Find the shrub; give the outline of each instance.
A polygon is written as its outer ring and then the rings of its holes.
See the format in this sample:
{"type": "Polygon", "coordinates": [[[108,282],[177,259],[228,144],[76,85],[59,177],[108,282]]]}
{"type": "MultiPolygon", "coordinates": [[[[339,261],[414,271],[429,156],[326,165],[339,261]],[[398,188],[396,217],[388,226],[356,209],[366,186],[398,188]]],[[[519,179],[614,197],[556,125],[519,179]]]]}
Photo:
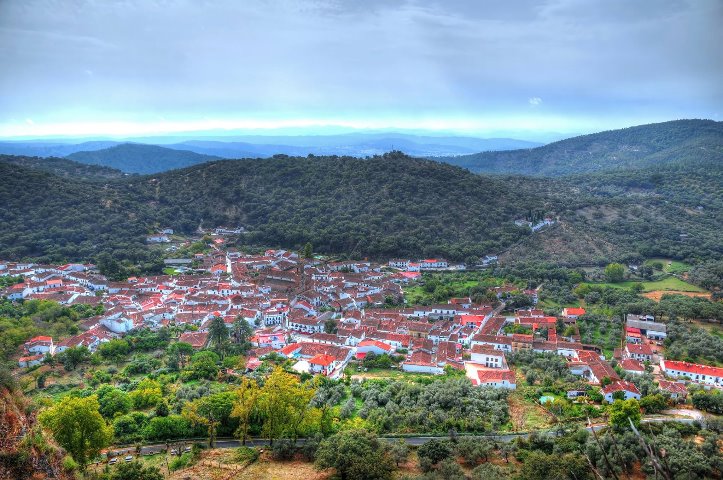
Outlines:
{"type": "Polygon", "coordinates": [[[253,463],[257,461],[259,457],[259,451],[254,448],[244,446],[240,446],[236,451],[234,456],[236,462],[241,463],[245,463],[249,464],[253,463]]]}
{"type": "Polygon", "coordinates": [[[291,460],[295,454],[296,448],[295,443],[290,439],[278,439],[274,444],[272,448],[272,457],[276,460],[291,460]]]}
{"type": "Polygon", "coordinates": [[[72,457],[68,455],[66,455],[63,459],[63,468],[67,471],[75,471],[78,467],[78,465],[72,457]]]}

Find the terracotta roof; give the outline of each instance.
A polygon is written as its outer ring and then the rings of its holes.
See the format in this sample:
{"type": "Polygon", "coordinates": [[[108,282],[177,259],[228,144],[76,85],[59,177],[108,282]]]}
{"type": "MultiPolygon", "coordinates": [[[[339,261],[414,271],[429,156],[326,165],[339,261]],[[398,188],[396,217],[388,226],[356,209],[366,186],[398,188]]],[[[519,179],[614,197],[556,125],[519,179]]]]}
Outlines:
{"type": "Polygon", "coordinates": [[[606,386],[601,389],[603,395],[619,391],[625,391],[633,393],[640,395],[640,393],[636,386],[630,382],[622,380],[618,380],[606,386]]]}
{"type": "Polygon", "coordinates": [[[317,354],[309,360],[309,363],[324,366],[329,366],[335,361],[335,357],[325,354],[317,354]]]}
{"type": "Polygon", "coordinates": [[[723,377],[723,368],[685,362],[668,360],[663,361],[664,370],[674,370],[688,373],[718,377],[723,377]]]}

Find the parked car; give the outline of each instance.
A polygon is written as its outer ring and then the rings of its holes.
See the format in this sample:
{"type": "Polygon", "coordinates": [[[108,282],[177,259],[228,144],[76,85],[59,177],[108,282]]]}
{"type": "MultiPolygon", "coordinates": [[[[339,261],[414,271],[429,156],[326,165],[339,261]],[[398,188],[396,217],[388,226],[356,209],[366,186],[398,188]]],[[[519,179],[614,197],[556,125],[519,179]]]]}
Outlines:
{"type": "Polygon", "coordinates": [[[129,455],[125,457],[125,462],[131,462],[133,460],[133,456],[131,455],[129,455]]]}

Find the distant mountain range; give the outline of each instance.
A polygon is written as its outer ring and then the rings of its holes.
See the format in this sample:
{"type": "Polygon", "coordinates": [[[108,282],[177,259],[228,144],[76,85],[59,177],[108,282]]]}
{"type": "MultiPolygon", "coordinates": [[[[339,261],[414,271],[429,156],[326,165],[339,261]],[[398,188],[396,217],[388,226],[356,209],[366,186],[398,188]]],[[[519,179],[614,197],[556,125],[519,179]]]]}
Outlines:
{"type": "Polygon", "coordinates": [[[559,141],[535,148],[509,151],[491,151],[462,156],[439,158],[437,160],[466,168],[476,173],[513,174],[544,176],[554,176],[628,168],[636,168],[695,160],[723,161],[723,123],[709,120],[677,120],[585,135],[559,141]]]}
{"type": "Polygon", "coordinates": [[[170,142],[175,137],[157,137],[145,139],[146,143],[122,143],[111,141],[98,141],[75,143],[57,143],[41,141],[21,142],[0,142],[0,154],[46,157],[63,157],[82,163],[113,168],[126,173],[147,174],[167,171],[221,159],[266,158],[278,155],[305,157],[309,155],[328,156],[370,157],[394,150],[416,157],[423,157],[465,168],[476,173],[509,174],[539,176],[557,176],[629,168],[638,168],[699,159],[717,161],[723,160],[723,123],[707,120],[678,120],[580,136],[544,145],[512,139],[484,139],[469,137],[437,137],[390,133],[357,133],[333,135],[268,136],[252,135],[188,139],[181,136],[182,142],[157,144],[149,142],[170,142]]]}
{"type": "Polygon", "coordinates": [[[0,142],[0,154],[46,157],[66,157],[80,162],[108,166],[130,173],[153,173],[192,165],[220,158],[234,159],[247,158],[266,158],[279,154],[292,156],[323,155],[332,155],[362,157],[371,156],[394,150],[418,157],[433,157],[469,154],[483,151],[531,148],[542,144],[534,142],[503,138],[484,139],[480,138],[449,136],[443,137],[390,133],[348,133],[336,135],[267,136],[259,135],[246,135],[201,137],[194,139],[167,137],[156,137],[144,139],[133,139],[125,142],[113,141],[58,142],[48,141],[0,142]]]}

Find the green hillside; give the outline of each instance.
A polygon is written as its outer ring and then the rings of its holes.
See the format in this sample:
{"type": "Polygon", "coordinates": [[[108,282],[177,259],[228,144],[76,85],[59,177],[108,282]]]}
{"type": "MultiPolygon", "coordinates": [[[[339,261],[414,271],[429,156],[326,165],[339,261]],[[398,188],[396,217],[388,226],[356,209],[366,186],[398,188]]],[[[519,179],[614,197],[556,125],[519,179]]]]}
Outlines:
{"type": "Polygon", "coordinates": [[[532,149],[490,152],[454,157],[448,157],[435,159],[469,169],[478,173],[513,174],[545,176],[558,176],[614,169],[639,168],[693,160],[723,161],[723,123],[709,120],[679,120],[603,132],[571,138],[532,149]]]}
{"type": "Polygon", "coordinates": [[[555,179],[477,175],[458,167],[395,153],[364,159],[345,157],[278,157],[262,160],[229,160],[213,162],[150,176],[134,176],[105,181],[102,187],[92,181],[66,178],[0,161],[0,202],[5,206],[0,213],[0,258],[32,258],[50,261],[94,259],[104,252],[134,263],[159,260],[144,243],[145,235],[161,226],[174,228],[178,233],[194,234],[199,226],[242,225],[249,231],[238,240],[244,244],[298,248],[311,241],[316,251],[357,257],[387,258],[394,256],[440,255],[455,260],[502,252],[506,261],[554,258],[557,263],[574,265],[660,258],[686,260],[691,263],[721,257],[720,220],[723,216],[723,173],[718,162],[698,162],[573,176],[555,179]],[[556,226],[532,235],[528,228],[515,226],[514,220],[531,214],[558,218],[556,226]]]}
{"type": "Polygon", "coordinates": [[[151,174],[186,167],[219,159],[219,157],[201,154],[185,150],[178,150],[151,145],[127,143],[95,151],[81,151],[70,154],[66,158],[82,163],[110,167],[128,173],[151,174]]]}
{"type": "Polygon", "coordinates": [[[45,171],[63,177],[90,179],[102,179],[119,178],[125,175],[123,172],[113,168],[96,165],[85,164],[62,158],[50,157],[46,158],[36,157],[5,155],[0,155],[0,161],[38,170],[45,171]]]}

